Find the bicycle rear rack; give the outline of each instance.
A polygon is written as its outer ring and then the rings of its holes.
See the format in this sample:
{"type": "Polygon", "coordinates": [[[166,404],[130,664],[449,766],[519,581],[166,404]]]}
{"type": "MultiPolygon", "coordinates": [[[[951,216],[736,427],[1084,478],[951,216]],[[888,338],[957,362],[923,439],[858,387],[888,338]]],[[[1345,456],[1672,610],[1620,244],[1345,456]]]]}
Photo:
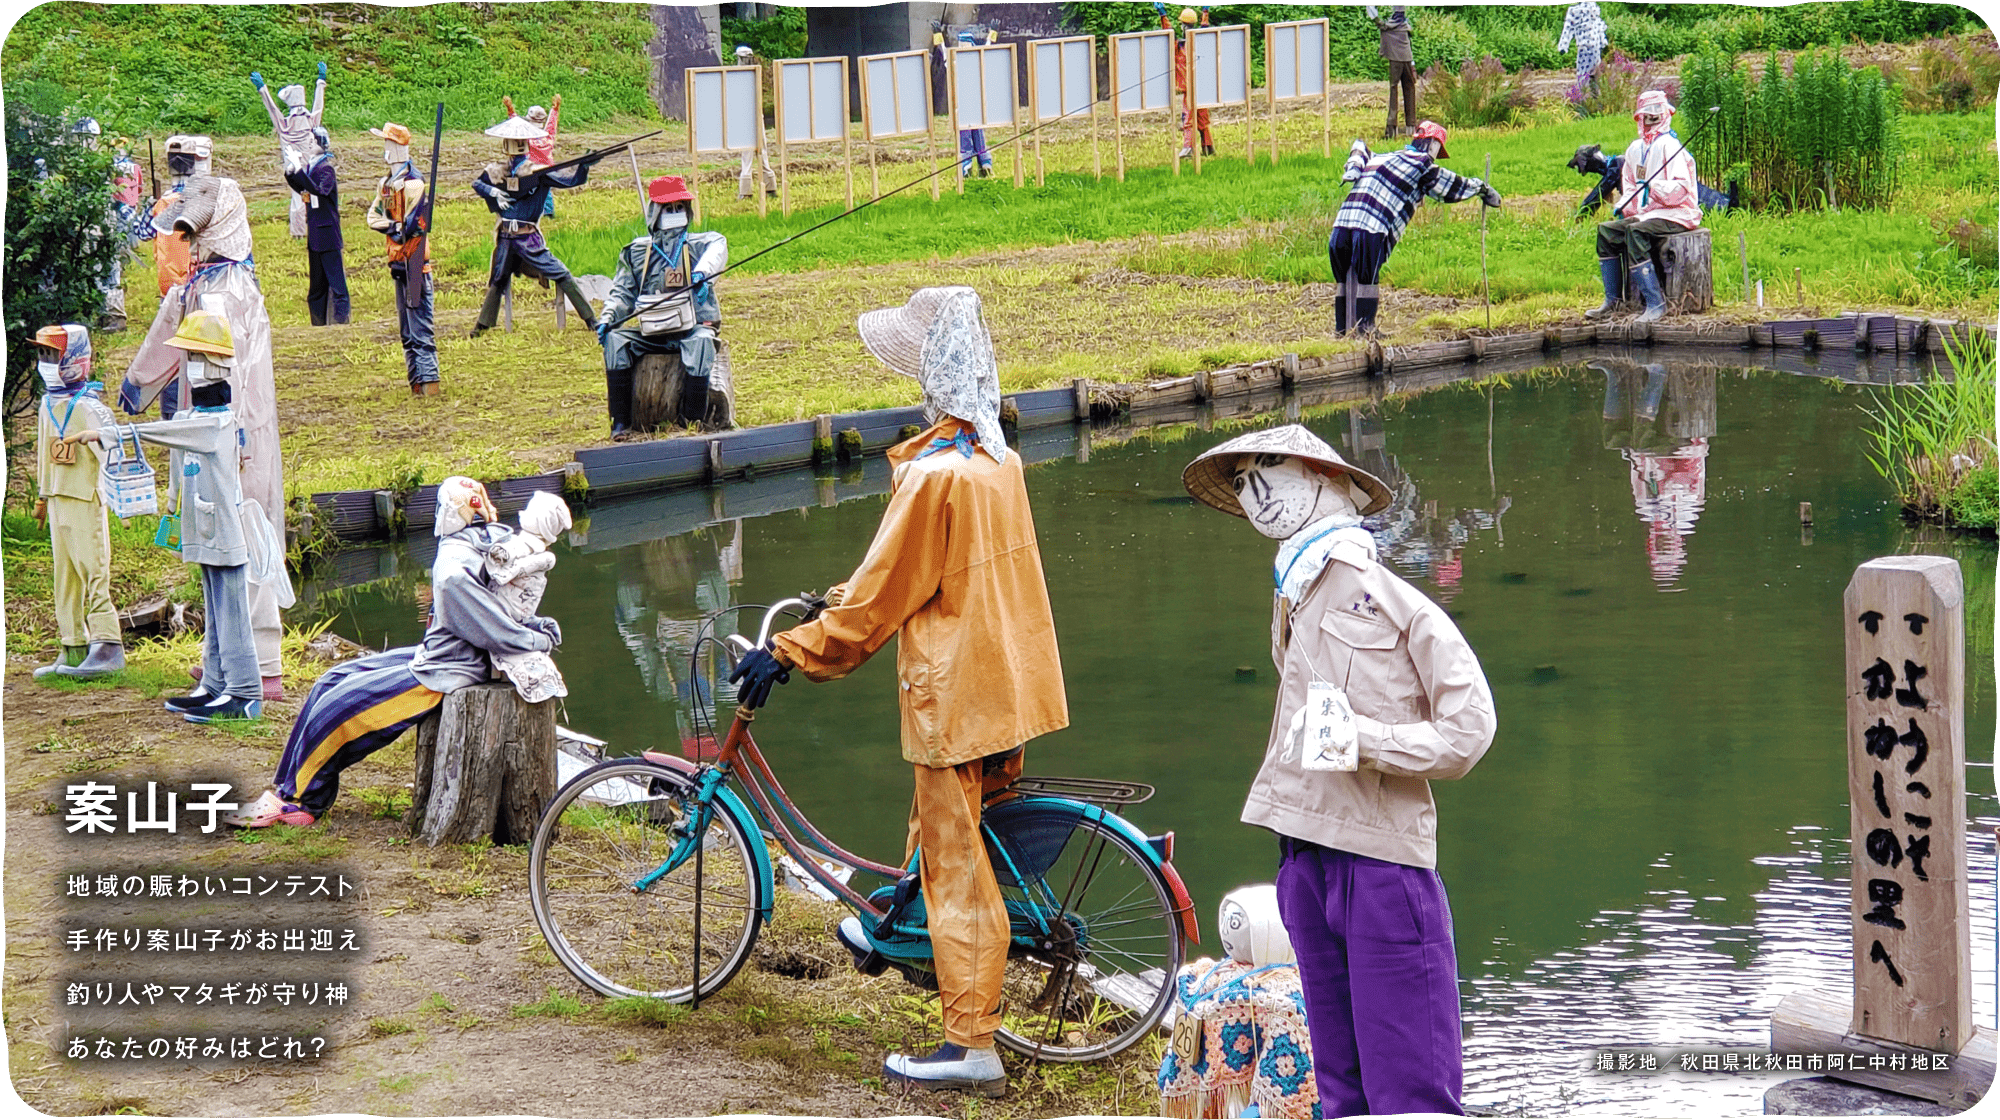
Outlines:
{"type": "Polygon", "coordinates": [[[1142,803],[1154,796],[1155,788],[1148,784],[1128,781],[1084,778],[1024,776],[1015,780],[1008,788],[1015,793],[1062,797],[1102,806],[1122,806],[1142,803]]]}

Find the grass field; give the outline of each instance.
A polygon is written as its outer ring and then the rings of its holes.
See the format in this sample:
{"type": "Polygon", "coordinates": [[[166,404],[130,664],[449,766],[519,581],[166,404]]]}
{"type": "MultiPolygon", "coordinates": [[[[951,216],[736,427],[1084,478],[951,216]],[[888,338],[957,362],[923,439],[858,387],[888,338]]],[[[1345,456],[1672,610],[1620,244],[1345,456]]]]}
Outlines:
{"type": "MultiPolygon", "coordinates": [[[[996,150],[996,178],[970,181],[960,196],[948,171],[941,200],[913,189],[753,261],[720,281],[743,424],[914,402],[918,389],[865,354],[853,329],[854,316],[929,284],[968,283],[981,290],[1009,392],[1073,379],[1143,380],[1290,352],[1325,353],[1354,345],[1333,339],[1324,243],[1341,196],[1337,161],[1321,157],[1318,113],[1301,111],[1280,118],[1281,161],[1269,164],[1267,120],[1256,120],[1257,165],[1245,166],[1242,117],[1218,113],[1218,157],[1174,175],[1163,117],[1124,121],[1128,177],[1118,182],[1107,120],[1099,149],[1105,177],[1093,178],[1088,124],[1061,124],[1044,133],[1045,186],[1034,186],[1033,148],[1024,149],[1027,187],[1012,187],[1012,148],[996,150]]],[[[317,330],[306,325],[304,252],[284,233],[283,194],[270,183],[262,136],[219,140],[219,166],[250,190],[258,271],[273,325],[288,492],[408,487],[458,472],[491,479],[551,469],[605,436],[600,352],[582,324],[555,334],[549,292],[518,284],[515,332],[465,338],[484,286],[491,222],[466,185],[492,142],[476,133],[447,133],[438,228],[438,333],[446,396],[410,398],[378,243],[359,221],[380,151],[368,136],[340,138],[354,323],[317,330]]],[[[1989,225],[1997,193],[1991,112],[1906,118],[1911,142],[1895,204],[1888,210],[1714,215],[1717,315],[1740,318],[1797,314],[1796,268],[1808,312],[1882,307],[1991,321],[1997,280],[1990,262],[1963,260],[1942,234],[1963,219],[1989,225]],[[1744,304],[1736,233],[1744,234],[1752,279],[1765,281],[1766,309],[1744,304]]],[[[1486,217],[1495,328],[1575,320],[1598,296],[1591,223],[1571,217],[1586,183],[1563,165],[1577,143],[1623,144],[1629,124],[1573,120],[1550,112],[1525,128],[1454,131],[1450,167],[1477,175],[1488,151],[1507,204],[1486,217]]],[[[1386,270],[1383,325],[1394,343],[1482,328],[1479,207],[1425,205],[1386,270]]],[[[701,166],[704,225],[728,233],[736,262],[840,212],[845,180],[823,151],[789,161],[794,214],[757,218],[754,202],[735,198],[735,162],[701,166]]],[[[640,230],[629,161],[606,161],[588,188],[559,193],[550,246],[579,273],[609,272],[615,250],[640,230]]],[[[159,302],[145,251],[126,274],[132,331],[98,337],[100,370],[115,382],[159,302]]],[[[670,130],[641,147],[642,175],[686,172],[685,136],[670,130]]],[[[1365,103],[1339,108],[1330,127],[1334,151],[1379,125],[1379,108],[1365,103]]],[[[927,171],[920,142],[880,153],[885,190],[927,171]]],[[[36,554],[16,544],[32,534],[9,522],[9,587],[29,589],[36,554]]],[[[636,119],[565,138],[569,152],[655,126],[636,119]]],[[[868,197],[868,164],[857,144],[857,192],[868,197]]],[[[159,567],[133,556],[136,573],[159,567]]]]}

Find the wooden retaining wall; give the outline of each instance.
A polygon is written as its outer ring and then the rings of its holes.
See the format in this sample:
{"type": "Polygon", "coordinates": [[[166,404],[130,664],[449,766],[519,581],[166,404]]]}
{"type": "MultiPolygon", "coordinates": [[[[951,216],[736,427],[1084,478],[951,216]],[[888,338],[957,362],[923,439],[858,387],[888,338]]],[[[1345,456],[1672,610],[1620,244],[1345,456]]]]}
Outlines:
{"type": "MultiPolygon", "coordinates": [[[[1664,323],[1604,323],[1439,341],[1399,347],[1370,342],[1365,348],[1313,358],[1294,355],[1150,382],[1101,384],[1079,379],[1069,386],[1017,393],[1003,399],[1002,419],[1024,441],[1035,430],[1123,416],[1160,423],[1251,415],[1293,403],[1317,404],[1386,392],[1400,392],[1464,376],[1502,373],[1548,365],[1568,347],[1702,347],[1757,352],[1751,362],[1781,371],[1876,382],[1869,354],[1884,353],[1907,358],[1940,357],[1978,330],[1994,340],[2000,327],[1876,313],[1847,313],[1839,317],[1693,327],[1664,323]],[[1338,384],[1348,391],[1317,391],[1338,384]]],[[[606,499],[703,487],[809,465],[860,464],[864,485],[886,487],[886,467],[870,468],[868,456],[901,441],[909,428],[924,426],[921,408],[904,407],[834,415],[696,437],[661,439],[581,449],[567,470],[490,483],[489,490],[503,514],[516,512],[536,490],[561,492],[570,473],[580,473],[592,506],[606,499]]],[[[345,491],[312,495],[313,514],[338,538],[355,541],[387,538],[400,528],[414,539],[426,538],[435,518],[435,484],[399,496],[387,491],[345,491]]],[[[699,508],[720,520],[714,502],[765,504],[762,497],[732,486],[727,500],[707,490],[661,496],[657,515],[644,514],[612,534],[620,542],[659,536],[647,523],[680,524],[679,507],[699,508]]],[[[796,480],[770,488],[768,498],[780,509],[840,500],[842,481],[835,480],[831,497],[821,502],[818,483],[801,499],[796,480]]],[[[725,516],[755,516],[747,510],[725,516]]]]}

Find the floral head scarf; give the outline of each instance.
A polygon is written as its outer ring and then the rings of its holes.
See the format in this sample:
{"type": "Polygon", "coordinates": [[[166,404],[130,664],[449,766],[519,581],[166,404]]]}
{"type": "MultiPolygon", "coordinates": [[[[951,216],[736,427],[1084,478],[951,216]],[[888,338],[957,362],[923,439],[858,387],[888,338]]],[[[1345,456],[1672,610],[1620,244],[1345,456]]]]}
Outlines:
{"type": "Polygon", "coordinates": [[[934,423],[946,415],[972,424],[979,444],[998,462],[1004,463],[1009,452],[1000,423],[1000,398],[996,362],[990,336],[982,320],[979,297],[972,288],[964,287],[949,289],[929,327],[922,346],[919,381],[922,386],[926,419],[934,423]]]}

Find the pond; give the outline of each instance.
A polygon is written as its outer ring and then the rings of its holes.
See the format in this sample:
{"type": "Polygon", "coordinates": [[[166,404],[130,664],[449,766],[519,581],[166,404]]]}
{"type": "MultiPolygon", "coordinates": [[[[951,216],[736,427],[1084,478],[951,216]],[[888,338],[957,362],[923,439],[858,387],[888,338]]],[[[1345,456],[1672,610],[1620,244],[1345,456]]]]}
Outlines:
{"type": "MultiPolygon", "coordinates": [[[[1594,1047],[1765,1047],[1770,1009],[1791,989],[1848,987],[1847,800],[1840,595],[1857,564],[1893,552],[1939,552],[1959,559],[1968,584],[1967,776],[1976,1022],[1993,1024],[1994,986],[1993,542],[1911,530],[1862,454],[1865,390],[1836,380],[1725,366],[1605,358],[1395,398],[1304,408],[1305,424],[1397,490],[1396,506],[1373,522],[1388,562],[1448,608],[1481,658],[1499,709],[1498,739],[1466,779],[1438,784],[1441,873],[1450,891],[1465,1002],[1468,1102],[1547,1114],[1567,1106],[1759,1115],[1761,1092],[1782,1075],[1594,1072],[1594,1047]]],[[[1028,745],[1028,772],[1145,780],[1159,792],[1128,815],[1150,832],[1170,829],[1212,953],[1214,908],[1222,892],[1274,875],[1275,842],[1236,819],[1268,734],[1276,682],[1267,651],[1272,546],[1239,521],[1192,504],[1177,481],[1184,464],[1227,432],[1193,425],[1093,439],[1085,458],[1042,461],[1027,474],[1062,651],[1072,726],[1028,745]]],[[[568,725],[611,741],[619,752],[679,748],[696,733],[688,659],[702,617],[729,603],[763,603],[841,580],[865,551],[886,499],[842,494],[883,486],[879,461],[862,480],[802,482],[804,509],[723,520],[647,540],[648,515],[608,508],[560,555],[543,608],[563,623],[568,725]]],[[[911,780],[898,751],[893,659],[887,652],[843,682],[782,686],[758,723],[759,741],[803,808],[850,849],[892,861],[901,853],[911,780]]],[[[411,643],[421,633],[415,583],[409,577],[323,599],[337,631],[370,645],[411,643]]],[[[723,498],[698,493],[665,500],[728,512],[723,498]]]]}

